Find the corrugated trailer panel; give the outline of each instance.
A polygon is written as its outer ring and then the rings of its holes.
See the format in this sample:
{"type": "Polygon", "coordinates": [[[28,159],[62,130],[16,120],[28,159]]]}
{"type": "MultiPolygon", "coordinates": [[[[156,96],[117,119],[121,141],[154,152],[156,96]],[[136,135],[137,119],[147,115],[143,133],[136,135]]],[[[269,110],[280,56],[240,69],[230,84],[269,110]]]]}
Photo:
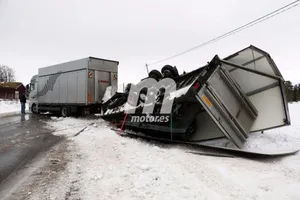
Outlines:
{"type": "MultiPolygon", "coordinates": [[[[67,73],[67,103],[73,104],[77,103],[77,80],[78,72],[76,71],[72,72],[67,73]]],[[[65,102],[60,102],[63,103],[65,102]]]]}
{"type": "Polygon", "coordinates": [[[86,70],[82,70],[77,72],[78,73],[77,82],[78,82],[77,87],[77,92],[78,90],[77,97],[77,103],[84,104],[88,103],[87,102],[87,72],[86,70]]]}
{"type": "Polygon", "coordinates": [[[46,82],[48,78],[49,77],[45,76],[43,77],[39,77],[38,81],[37,85],[38,84],[37,88],[38,90],[37,94],[39,103],[47,103],[46,100],[46,95],[48,91],[46,91],[46,82]]]}
{"type": "Polygon", "coordinates": [[[87,98],[86,90],[87,84],[86,71],[84,68],[83,70],[66,72],[64,73],[60,73],[48,76],[43,76],[39,78],[38,87],[39,99],[39,103],[56,104],[86,104],[86,96],[87,98]],[[58,78],[52,78],[56,76],[58,78]]]}
{"type": "Polygon", "coordinates": [[[55,103],[59,103],[60,88],[59,81],[61,80],[57,80],[55,84],[54,83],[52,92],[51,89],[49,93],[50,96],[49,101],[55,103]]]}
{"type": "Polygon", "coordinates": [[[66,73],[63,74],[62,73],[59,79],[60,91],[59,100],[60,104],[62,102],[67,102],[68,96],[67,89],[68,83],[67,85],[68,81],[68,78],[67,80],[68,74],[66,73]]]}

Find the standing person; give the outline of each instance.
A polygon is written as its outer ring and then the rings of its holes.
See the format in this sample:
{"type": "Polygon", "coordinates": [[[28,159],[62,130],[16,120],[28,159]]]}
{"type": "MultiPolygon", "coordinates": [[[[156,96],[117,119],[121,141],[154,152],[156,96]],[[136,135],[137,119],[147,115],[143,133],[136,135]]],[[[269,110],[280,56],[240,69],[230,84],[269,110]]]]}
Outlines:
{"type": "Polygon", "coordinates": [[[19,99],[20,99],[21,107],[21,114],[25,114],[25,113],[26,99],[27,101],[26,97],[24,93],[21,93],[19,99]]]}

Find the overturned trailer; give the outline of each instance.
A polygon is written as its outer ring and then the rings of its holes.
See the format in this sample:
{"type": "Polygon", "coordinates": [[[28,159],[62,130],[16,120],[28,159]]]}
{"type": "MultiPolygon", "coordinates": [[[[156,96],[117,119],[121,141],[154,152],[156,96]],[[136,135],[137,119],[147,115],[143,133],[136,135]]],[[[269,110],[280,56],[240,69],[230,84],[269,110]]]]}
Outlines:
{"type": "Polygon", "coordinates": [[[238,148],[242,148],[250,133],[290,125],[290,118],[286,98],[283,77],[272,59],[268,53],[254,46],[250,46],[221,60],[217,54],[208,64],[193,71],[179,75],[176,67],[167,65],[162,68],[161,73],[157,70],[150,71],[149,76],[136,85],[131,84],[124,93],[117,93],[103,104],[103,113],[102,118],[111,122],[118,124],[120,128],[140,132],[148,136],[176,141],[193,142],[200,142],[225,137],[235,144],[238,148]],[[171,105],[170,112],[161,113],[163,105],[171,105]]]}

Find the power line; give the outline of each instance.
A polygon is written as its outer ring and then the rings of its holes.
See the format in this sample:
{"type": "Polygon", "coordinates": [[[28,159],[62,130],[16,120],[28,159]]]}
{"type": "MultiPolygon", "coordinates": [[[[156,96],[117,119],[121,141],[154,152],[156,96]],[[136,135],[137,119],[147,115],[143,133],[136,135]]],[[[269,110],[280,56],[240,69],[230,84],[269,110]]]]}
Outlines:
{"type": "Polygon", "coordinates": [[[248,23],[233,30],[219,36],[206,42],[200,44],[194,47],[180,53],[176,54],[172,56],[147,65],[148,66],[157,64],[171,59],[182,55],[192,51],[199,48],[215,42],[222,39],[232,35],[255,25],[273,17],[289,10],[300,5],[298,3],[300,0],[297,0],[284,6],[274,11],[263,16],[248,23]]]}

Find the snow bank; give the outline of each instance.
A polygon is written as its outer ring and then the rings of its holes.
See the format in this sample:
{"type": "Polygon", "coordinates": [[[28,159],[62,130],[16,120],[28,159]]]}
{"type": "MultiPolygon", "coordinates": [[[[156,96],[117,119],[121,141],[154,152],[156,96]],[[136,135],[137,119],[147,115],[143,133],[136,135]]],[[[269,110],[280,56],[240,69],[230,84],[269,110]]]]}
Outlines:
{"type": "Polygon", "coordinates": [[[191,85],[185,87],[170,93],[170,99],[178,98],[186,94],[189,89],[190,89],[191,85]]]}
{"type": "MultiPolygon", "coordinates": [[[[20,114],[21,106],[20,102],[19,101],[15,101],[7,100],[0,99],[0,116],[4,116],[14,114],[20,114]]],[[[27,103],[26,107],[27,112],[28,111],[29,105],[27,103]]]]}
{"type": "Polygon", "coordinates": [[[73,136],[77,133],[82,130],[86,127],[92,125],[98,121],[96,119],[92,120],[81,118],[83,119],[79,119],[68,117],[70,118],[56,117],[51,117],[51,120],[46,122],[47,126],[46,127],[54,131],[53,134],[53,135],[60,136],[64,136],[69,137],[73,136]]]}
{"type": "MultiPolygon", "coordinates": [[[[30,199],[47,199],[51,193],[51,199],[64,199],[67,193],[69,199],[85,199],[89,200],[104,199],[181,199],[220,199],[229,200],[234,199],[238,200],[253,199],[259,200],[270,199],[300,199],[299,183],[300,179],[300,155],[289,156],[283,159],[259,161],[249,159],[214,157],[204,156],[187,153],[187,149],[180,146],[163,145],[156,143],[122,137],[110,130],[106,122],[99,120],[89,120],[69,118],[53,118],[49,123],[54,129],[68,129],[68,132],[58,131],[72,141],[75,150],[68,152],[70,161],[63,175],[52,184],[44,187],[39,191],[33,192],[30,199]],[[89,125],[87,129],[77,136],[73,137],[76,127],[89,125]]],[[[266,146],[274,147],[289,146],[300,148],[300,104],[292,104],[290,108],[293,125],[289,127],[268,131],[263,134],[255,133],[247,144],[249,148],[260,148],[266,146]]]]}

